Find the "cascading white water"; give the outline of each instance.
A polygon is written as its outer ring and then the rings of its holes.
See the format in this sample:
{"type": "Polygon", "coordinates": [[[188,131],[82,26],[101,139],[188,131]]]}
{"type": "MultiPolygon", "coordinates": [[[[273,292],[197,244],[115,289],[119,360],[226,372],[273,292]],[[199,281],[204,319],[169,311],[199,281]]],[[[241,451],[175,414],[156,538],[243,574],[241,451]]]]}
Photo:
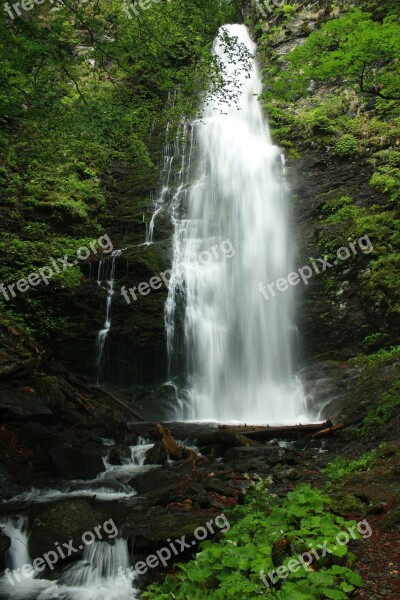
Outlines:
{"type": "Polygon", "coordinates": [[[120,575],[129,568],[130,562],[127,541],[123,539],[116,539],[113,545],[106,542],[97,541],[90,545],[85,546],[82,559],[64,571],[60,578],[56,580],[42,579],[39,574],[32,571],[32,575],[28,578],[24,573],[30,570],[23,566],[31,565],[32,561],[28,551],[28,537],[26,531],[26,519],[22,517],[16,520],[0,524],[0,526],[11,540],[11,546],[6,555],[8,570],[0,580],[0,594],[2,598],[17,600],[52,600],[56,599],[71,600],[132,600],[138,597],[138,591],[132,587],[132,575],[129,579],[120,575]]]}
{"type": "Polygon", "coordinates": [[[47,503],[69,498],[95,498],[99,502],[116,501],[128,501],[137,494],[132,483],[133,478],[147,471],[157,468],[157,465],[145,465],[147,452],[155,445],[144,438],[139,437],[135,446],[129,447],[130,456],[122,459],[119,465],[111,464],[109,458],[109,451],[103,459],[106,470],[98,475],[95,479],[87,480],[75,480],[63,483],[59,489],[53,488],[32,489],[21,493],[8,500],[1,501],[0,505],[27,504],[47,503]]]}
{"type": "MultiPolygon", "coordinates": [[[[178,293],[185,288],[184,344],[187,361],[188,385],[180,395],[184,400],[178,418],[256,423],[295,423],[304,411],[302,390],[293,375],[292,364],[293,308],[294,300],[291,292],[280,293],[267,301],[260,292],[260,282],[274,282],[292,272],[292,240],[289,235],[287,195],[282,174],[282,163],[279,149],[274,146],[257,97],[261,91],[261,81],[255,60],[251,59],[252,72],[239,69],[225,52],[223,43],[218,35],[214,45],[215,52],[224,65],[232,92],[240,86],[237,104],[226,107],[215,98],[205,105],[202,119],[194,123],[195,133],[199,148],[197,173],[188,195],[187,218],[176,223],[174,246],[173,270],[166,310],[167,337],[171,340],[175,333],[171,318],[175,311],[178,293]],[[221,260],[220,253],[211,250],[228,239],[236,250],[232,260],[221,260]],[[192,260],[204,250],[211,256],[207,262],[192,260]]],[[[229,25],[223,28],[229,35],[237,37],[254,57],[255,47],[244,25],[229,25]]],[[[169,349],[172,354],[178,350],[170,343],[169,349]]]]}
{"type": "Polygon", "coordinates": [[[122,254],[122,250],[114,250],[109,257],[104,258],[99,261],[97,280],[98,285],[101,286],[106,285],[107,294],[106,303],[106,313],[104,326],[98,333],[96,343],[96,381],[97,385],[100,385],[101,381],[103,362],[103,357],[106,340],[111,328],[111,312],[114,293],[116,259],[122,254]]]}
{"type": "Polygon", "coordinates": [[[21,516],[14,519],[8,520],[4,523],[0,523],[0,528],[3,532],[11,541],[10,547],[6,553],[6,564],[8,569],[12,570],[17,569],[30,562],[29,559],[28,545],[27,522],[27,518],[21,516]]]}

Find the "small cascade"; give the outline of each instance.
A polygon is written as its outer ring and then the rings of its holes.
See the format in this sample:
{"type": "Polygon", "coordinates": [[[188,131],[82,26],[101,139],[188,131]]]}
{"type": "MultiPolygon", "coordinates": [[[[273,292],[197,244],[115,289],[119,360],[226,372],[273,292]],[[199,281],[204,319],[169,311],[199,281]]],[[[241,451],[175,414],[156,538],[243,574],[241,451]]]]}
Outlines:
{"type": "Polygon", "coordinates": [[[155,445],[153,443],[149,443],[145,438],[139,437],[137,441],[137,445],[130,447],[131,453],[131,464],[138,467],[145,467],[145,460],[147,452],[155,445]]]}
{"type": "MultiPolygon", "coordinates": [[[[164,315],[166,336],[169,373],[172,377],[174,370],[178,371],[181,363],[181,353],[183,349],[180,338],[180,332],[177,326],[177,315],[185,297],[186,268],[189,266],[185,256],[185,243],[189,221],[183,214],[186,208],[190,192],[190,171],[195,143],[194,138],[194,129],[189,122],[185,122],[182,134],[181,155],[180,169],[178,173],[178,182],[170,206],[171,219],[174,232],[172,246],[173,251],[172,272],[169,283],[168,295],[164,311],[164,315]]],[[[177,403],[181,402],[177,395],[177,403]]]]}
{"type": "Polygon", "coordinates": [[[130,482],[132,478],[144,472],[157,468],[157,465],[145,465],[146,453],[155,445],[143,438],[139,437],[135,446],[129,447],[129,457],[122,458],[120,465],[114,465],[109,461],[111,444],[107,444],[107,451],[103,460],[106,470],[94,479],[85,481],[79,480],[70,481],[61,485],[59,489],[50,488],[42,489],[33,488],[18,495],[9,500],[1,501],[5,505],[48,503],[69,498],[95,498],[97,502],[120,501],[130,501],[137,493],[130,482]]]}
{"type": "Polygon", "coordinates": [[[170,142],[170,123],[167,123],[164,146],[162,152],[162,166],[160,180],[160,191],[155,200],[151,197],[154,207],[152,216],[148,225],[146,225],[146,239],[144,245],[151,245],[153,242],[155,223],[157,216],[167,208],[171,209],[176,201],[176,194],[175,190],[180,186],[184,174],[182,170],[182,158],[185,153],[185,149],[188,125],[187,121],[183,120],[177,129],[174,142],[170,142]]]}
{"type": "Polygon", "coordinates": [[[0,521],[0,528],[6,536],[10,538],[12,544],[6,554],[6,564],[8,569],[13,570],[17,569],[30,562],[28,547],[27,518],[21,516],[2,523],[0,521]]]}
{"type": "MultiPolygon", "coordinates": [[[[129,580],[120,576],[130,565],[127,540],[117,539],[113,545],[103,542],[95,542],[91,545],[85,547],[82,560],[71,567],[61,577],[58,584],[51,589],[47,590],[49,594],[56,592],[61,592],[61,596],[53,596],[77,600],[130,600],[137,597],[137,590],[133,589],[129,580]]],[[[37,600],[45,600],[45,596],[41,595],[37,600]]],[[[49,600],[52,595],[48,595],[49,600]]]]}
{"type": "Polygon", "coordinates": [[[116,259],[122,255],[123,250],[113,250],[110,256],[101,259],[98,264],[97,284],[101,287],[105,287],[107,291],[106,304],[106,313],[104,326],[98,333],[96,343],[96,381],[97,385],[100,385],[102,381],[104,356],[104,350],[107,338],[111,328],[111,312],[114,293],[116,259]]]}

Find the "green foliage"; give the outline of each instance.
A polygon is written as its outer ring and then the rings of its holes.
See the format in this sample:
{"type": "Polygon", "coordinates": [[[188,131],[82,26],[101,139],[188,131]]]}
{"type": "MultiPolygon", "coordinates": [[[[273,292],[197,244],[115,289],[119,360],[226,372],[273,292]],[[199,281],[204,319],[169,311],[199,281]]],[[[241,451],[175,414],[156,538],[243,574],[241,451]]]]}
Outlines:
{"type": "Polygon", "coordinates": [[[278,14],[282,14],[284,17],[288,19],[294,16],[299,7],[298,3],[292,4],[286,3],[276,9],[278,14]]]}
{"type": "Polygon", "coordinates": [[[385,424],[393,417],[394,417],[400,405],[400,380],[397,380],[389,390],[379,395],[378,406],[370,411],[369,411],[357,433],[358,437],[362,437],[373,431],[375,428],[385,424]]]}
{"type": "Polygon", "coordinates": [[[266,597],[280,599],[323,598],[346,598],[357,587],[362,585],[362,579],[345,565],[352,556],[347,546],[335,544],[336,535],[353,524],[329,512],[330,499],[320,491],[306,484],[301,484],[282,501],[267,494],[266,481],[260,481],[248,495],[245,504],[234,509],[239,519],[217,542],[211,541],[203,542],[195,559],[186,564],[179,565],[180,573],[174,576],[168,576],[161,585],[153,584],[144,593],[144,597],[153,600],[165,600],[169,598],[201,600],[224,600],[242,598],[266,597]],[[281,565],[287,566],[290,559],[326,541],[331,554],[313,563],[312,568],[302,566],[296,571],[291,571],[277,586],[268,588],[261,581],[260,574],[266,574],[281,565]],[[283,540],[290,546],[293,556],[283,555],[273,561],[274,545],[283,540]]]}
{"type": "MultiPolygon", "coordinates": [[[[391,202],[395,203],[398,207],[400,199],[400,168],[387,164],[379,167],[372,177],[370,182],[372,186],[377,188],[380,191],[389,195],[391,202]]],[[[394,152],[390,157],[394,160],[394,152]]],[[[400,153],[396,153],[399,157],[400,157],[400,153]]]]}
{"type": "MultiPolygon", "coordinates": [[[[374,250],[368,254],[368,269],[363,269],[358,276],[361,294],[377,307],[381,306],[387,314],[399,312],[400,308],[397,291],[400,284],[399,268],[400,264],[399,254],[400,242],[400,216],[395,207],[388,207],[385,211],[383,205],[374,205],[368,208],[356,205],[353,199],[347,195],[337,198],[331,198],[325,202],[322,212],[322,227],[318,234],[318,243],[321,250],[327,250],[331,258],[340,246],[348,246],[350,236],[354,241],[368,234],[374,250]]],[[[363,255],[360,248],[356,254],[350,261],[362,260],[363,255]]]]}
{"type": "Polygon", "coordinates": [[[364,472],[370,470],[375,464],[377,457],[377,450],[375,449],[360,457],[359,459],[351,461],[350,459],[343,457],[338,457],[327,466],[324,470],[325,475],[333,482],[338,481],[354,473],[364,472]]]}
{"type": "Polygon", "coordinates": [[[382,349],[372,354],[368,355],[359,355],[353,358],[349,361],[352,365],[375,370],[380,369],[388,364],[398,360],[400,360],[400,346],[394,346],[388,349],[382,349]]]}
{"type": "Polygon", "coordinates": [[[351,134],[343,134],[335,144],[335,150],[337,155],[341,158],[347,158],[352,157],[358,154],[359,148],[359,144],[357,139],[351,134]]]}
{"type": "Polygon", "coordinates": [[[382,150],[378,152],[374,155],[375,160],[386,165],[393,167],[400,167],[400,152],[396,150],[392,150],[386,149],[388,150],[382,150]]]}
{"type": "Polygon", "coordinates": [[[381,22],[374,21],[369,14],[356,9],[337,19],[333,19],[324,24],[321,29],[312,33],[303,45],[296,48],[285,57],[289,64],[289,69],[271,86],[270,95],[294,100],[307,93],[308,83],[311,79],[322,81],[332,78],[343,78],[361,92],[374,95],[386,101],[395,98],[400,100],[400,77],[397,66],[400,55],[398,40],[400,36],[400,26],[395,16],[388,16],[381,22]]]}
{"type": "MultiPolygon", "coordinates": [[[[209,90],[227,100],[235,101],[235,90],[227,96],[221,75],[221,66],[211,52],[213,39],[220,25],[237,19],[237,4],[224,0],[172,0],[152,3],[148,9],[130,19],[123,10],[121,0],[101,0],[83,3],[78,0],[57,3],[57,11],[52,11],[49,3],[35,4],[32,10],[12,20],[3,9],[0,13],[0,204],[3,217],[0,250],[4,259],[0,268],[0,282],[11,283],[48,264],[49,256],[56,258],[75,254],[76,249],[104,233],[115,208],[111,195],[115,187],[112,172],[115,165],[122,166],[134,175],[139,194],[144,179],[151,180],[156,172],[157,152],[168,121],[172,141],[183,118],[197,115],[199,100],[209,90]]],[[[29,290],[16,302],[3,304],[3,310],[9,311],[12,318],[22,319],[42,335],[49,335],[56,321],[63,327],[62,311],[55,307],[61,288],[75,289],[80,283],[83,274],[78,266],[53,278],[43,295],[41,287],[29,290]]],[[[222,42],[228,50],[232,61],[248,59],[248,52],[235,40],[224,34],[222,42]]]]}

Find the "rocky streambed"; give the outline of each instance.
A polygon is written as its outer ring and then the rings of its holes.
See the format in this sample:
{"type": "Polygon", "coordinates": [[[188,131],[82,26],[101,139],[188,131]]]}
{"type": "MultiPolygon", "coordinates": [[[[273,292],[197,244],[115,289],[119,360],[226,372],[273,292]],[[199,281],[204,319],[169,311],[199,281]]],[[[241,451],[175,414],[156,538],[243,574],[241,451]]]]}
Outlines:
{"type": "Polygon", "coordinates": [[[24,565],[49,555],[51,559],[43,561],[42,572],[22,588],[13,574],[14,586],[4,577],[0,594],[1,598],[104,598],[101,594],[111,568],[120,573],[111,586],[116,598],[136,597],[141,587],[164,576],[177,560],[182,561],[193,555],[201,539],[220,535],[221,528],[207,525],[234,518],[228,510],[241,501],[254,478],[271,477],[271,491],[283,496],[301,480],[320,485],[324,479],[320,469],[347,443],[345,433],[335,441],[312,440],[310,432],[299,433],[298,439],[274,438],[259,443],[235,432],[220,430],[214,424],[165,423],[180,445],[203,456],[197,464],[186,460],[172,461],[155,431],[154,423],[125,423],[115,420],[102,428],[87,430],[81,424],[73,430],[36,423],[20,425],[25,434],[29,430],[33,451],[29,465],[23,477],[14,477],[11,484],[3,488],[0,515],[3,533],[0,538],[1,568],[15,567],[15,560],[21,560],[21,548],[15,548],[21,535],[25,544],[24,565]],[[164,550],[165,560],[130,576],[128,566],[142,564],[150,556],[170,546],[174,539],[176,552],[164,550]],[[92,561],[91,548],[97,548],[101,556],[92,561]],[[125,544],[122,552],[118,540],[125,544]],[[112,547],[110,556],[104,551],[112,547]],[[57,548],[63,548],[63,558],[57,548]]]}

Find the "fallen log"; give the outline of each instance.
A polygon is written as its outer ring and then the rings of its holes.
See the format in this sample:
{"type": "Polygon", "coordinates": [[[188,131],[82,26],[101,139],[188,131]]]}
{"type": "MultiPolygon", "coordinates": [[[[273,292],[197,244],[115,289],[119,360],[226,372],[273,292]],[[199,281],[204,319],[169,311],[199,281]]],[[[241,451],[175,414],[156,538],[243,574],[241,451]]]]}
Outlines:
{"type": "Polygon", "coordinates": [[[22,362],[17,362],[0,368],[0,379],[4,379],[20,377],[24,376],[31,373],[38,365],[38,359],[35,357],[22,362]]]}
{"type": "Polygon", "coordinates": [[[85,410],[91,414],[94,410],[94,408],[87,398],[83,397],[65,378],[59,376],[59,380],[62,386],[63,390],[67,397],[71,402],[78,402],[85,410]]]}
{"type": "Polygon", "coordinates": [[[304,436],[310,436],[322,430],[327,429],[333,426],[332,422],[329,420],[324,423],[314,424],[304,424],[285,426],[254,426],[220,425],[218,429],[228,429],[255,441],[265,441],[273,439],[277,437],[289,439],[297,439],[304,436]]]}

